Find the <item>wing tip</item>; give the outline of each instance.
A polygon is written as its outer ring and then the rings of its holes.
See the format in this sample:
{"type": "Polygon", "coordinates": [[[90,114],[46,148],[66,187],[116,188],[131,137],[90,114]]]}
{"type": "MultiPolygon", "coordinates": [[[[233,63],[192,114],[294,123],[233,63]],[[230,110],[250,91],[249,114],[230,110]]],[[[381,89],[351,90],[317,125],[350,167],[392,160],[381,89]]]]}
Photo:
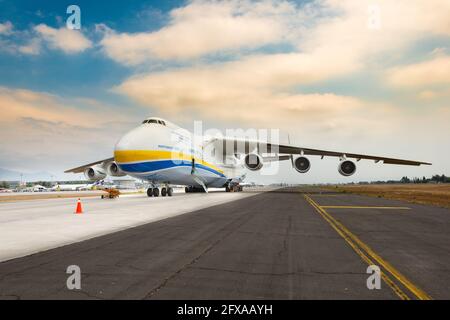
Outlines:
{"type": "Polygon", "coordinates": [[[425,165],[432,165],[432,163],[426,162],[415,161],[411,160],[395,159],[386,159],[382,161],[385,164],[404,165],[416,166],[425,165]]]}

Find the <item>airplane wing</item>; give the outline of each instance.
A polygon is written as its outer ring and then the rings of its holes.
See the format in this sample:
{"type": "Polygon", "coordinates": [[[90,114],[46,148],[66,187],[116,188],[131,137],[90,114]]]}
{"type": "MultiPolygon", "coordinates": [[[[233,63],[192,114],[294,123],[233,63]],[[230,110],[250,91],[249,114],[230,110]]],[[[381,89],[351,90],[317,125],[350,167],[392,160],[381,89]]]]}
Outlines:
{"type": "Polygon", "coordinates": [[[114,161],[114,157],[102,160],[101,160],[91,163],[78,167],[74,168],[64,171],[66,173],[83,173],[85,170],[87,168],[95,165],[109,162],[114,161]]]}
{"type": "MultiPolygon", "coordinates": [[[[222,150],[224,150],[224,155],[229,154],[234,154],[239,153],[243,154],[252,152],[254,150],[261,150],[266,153],[274,153],[277,155],[267,157],[268,162],[287,160],[291,158],[285,155],[311,155],[325,157],[352,158],[358,161],[362,159],[374,160],[376,163],[381,161],[385,164],[391,164],[417,166],[424,165],[431,165],[431,163],[412,160],[393,158],[363,154],[359,154],[348,152],[323,150],[289,145],[275,144],[267,142],[234,138],[214,138],[216,139],[209,140],[208,143],[222,143],[222,150]]],[[[263,159],[267,159],[264,156],[263,159]]]]}

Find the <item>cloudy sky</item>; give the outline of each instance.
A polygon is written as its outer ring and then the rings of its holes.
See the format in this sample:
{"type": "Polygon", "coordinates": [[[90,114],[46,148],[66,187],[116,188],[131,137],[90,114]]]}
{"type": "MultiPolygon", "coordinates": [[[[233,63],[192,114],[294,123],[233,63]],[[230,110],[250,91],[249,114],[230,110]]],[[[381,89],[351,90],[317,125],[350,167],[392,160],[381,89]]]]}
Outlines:
{"type": "Polygon", "coordinates": [[[404,175],[419,176],[441,173],[450,174],[450,2],[446,0],[392,0],[243,1],[46,1],[0,0],[0,168],[26,172],[48,171],[62,178],[64,169],[111,156],[114,144],[123,133],[137,125],[148,115],[162,116],[191,130],[194,120],[204,120],[204,128],[278,128],[284,143],[288,133],[293,144],[309,147],[396,157],[434,162],[432,167],[409,168],[361,162],[357,174],[349,179],[338,176],[336,159],[314,159],[311,172],[301,176],[284,163],[278,176],[251,178],[269,182],[332,182],[398,178],[404,175]],[[81,7],[81,31],[66,28],[67,8],[71,3],[81,7]]]}

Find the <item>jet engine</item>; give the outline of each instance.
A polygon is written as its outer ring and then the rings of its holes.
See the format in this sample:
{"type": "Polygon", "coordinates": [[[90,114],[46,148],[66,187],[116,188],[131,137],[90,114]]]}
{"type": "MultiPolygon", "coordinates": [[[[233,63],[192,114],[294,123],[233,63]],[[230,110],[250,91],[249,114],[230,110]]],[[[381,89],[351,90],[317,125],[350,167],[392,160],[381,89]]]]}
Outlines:
{"type": "Polygon", "coordinates": [[[112,161],[106,165],[106,173],[111,176],[118,177],[124,176],[126,175],[119,167],[116,162],[112,161]]]}
{"type": "Polygon", "coordinates": [[[294,167],[296,171],[300,173],[304,173],[308,172],[311,166],[309,159],[305,157],[302,156],[297,158],[294,161],[294,167]]]}
{"type": "Polygon", "coordinates": [[[257,154],[252,153],[250,154],[245,155],[244,160],[244,164],[246,168],[252,171],[256,171],[261,169],[263,165],[263,160],[261,156],[257,154]]]}
{"type": "Polygon", "coordinates": [[[338,170],[341,175],[345,176],[349,176],[353,175],[356,171],[356,164],[352,161],[348,160],[344,160],[339,163],[338,170]]]}
{"type": "Polygon", "coordinates": [[[87,179],[91,181],[96,181],[104,179],[107,175],[105,172],[105,171],[102,166],[100,166],[96,165],[88,168],[84,171],[84,174],[87,179]]]}

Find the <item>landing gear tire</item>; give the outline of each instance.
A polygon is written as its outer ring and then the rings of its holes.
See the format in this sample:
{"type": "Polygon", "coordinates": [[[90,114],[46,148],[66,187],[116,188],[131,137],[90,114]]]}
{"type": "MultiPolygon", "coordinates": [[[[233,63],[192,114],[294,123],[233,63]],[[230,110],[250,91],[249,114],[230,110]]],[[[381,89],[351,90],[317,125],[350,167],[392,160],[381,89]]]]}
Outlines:
{"type": "Polygon", "coordinates": [[[161,191],[161,196],[165,197],[167,194],[167,189],[166,188],[162,188],[161,191]]]}
{"type": "Polygon", "coordinates": [[[147,191],[147,195],[148,197],[152,197],[153,195],[153,189],[152,188],[148,188],[147,191]]]}
{"type": "Polygon", "coordinates": [[[185,187],[185,193],[189,193],[190,191],[189,187],[185,187]]]}
{"type": "Polygon", "coordinates": [[[160,193],[158,188],[153,188],[153,191],[152,192],[154,197],[158,197],[160,193]]]}
{"type": "Polygon", "coordinates": [[[173,194],[173,188],[169,187],[167,191],[167,194],[170,198],[173,194]]]}

